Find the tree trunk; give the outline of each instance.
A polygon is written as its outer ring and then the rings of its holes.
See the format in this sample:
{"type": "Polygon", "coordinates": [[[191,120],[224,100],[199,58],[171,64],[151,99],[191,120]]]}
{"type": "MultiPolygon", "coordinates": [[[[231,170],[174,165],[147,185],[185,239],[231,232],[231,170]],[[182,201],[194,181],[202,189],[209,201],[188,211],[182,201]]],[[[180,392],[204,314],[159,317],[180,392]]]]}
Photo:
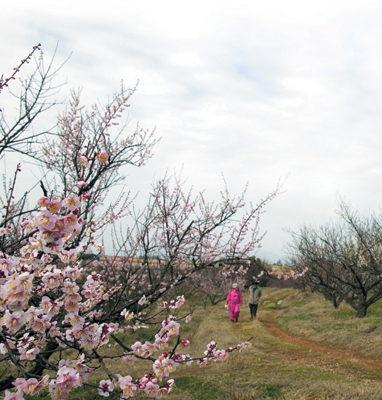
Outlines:
{"type": "Polygon", "coordinates": [[[366,317],[367,313],[367,305],[363,303],[364,304],[359,304],[358,308],[357,309],[357,316],[358,318],[362,318],[366,317]]]}

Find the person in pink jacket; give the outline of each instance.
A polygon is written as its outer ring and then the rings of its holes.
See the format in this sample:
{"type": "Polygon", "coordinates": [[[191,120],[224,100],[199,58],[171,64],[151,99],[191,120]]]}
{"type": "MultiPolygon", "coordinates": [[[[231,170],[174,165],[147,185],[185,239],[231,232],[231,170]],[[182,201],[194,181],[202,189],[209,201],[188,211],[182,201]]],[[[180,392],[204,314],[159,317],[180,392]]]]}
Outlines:
{"type": "Polygon", "coordinates": [[[226,300],[229,305],[230,314],[230,318],[232,322],[238,322],[238,319],[240,311],[240,304],[242,304],[242,296],[237,283],[233,283],[233,288],[229,293],[226,300]]]}

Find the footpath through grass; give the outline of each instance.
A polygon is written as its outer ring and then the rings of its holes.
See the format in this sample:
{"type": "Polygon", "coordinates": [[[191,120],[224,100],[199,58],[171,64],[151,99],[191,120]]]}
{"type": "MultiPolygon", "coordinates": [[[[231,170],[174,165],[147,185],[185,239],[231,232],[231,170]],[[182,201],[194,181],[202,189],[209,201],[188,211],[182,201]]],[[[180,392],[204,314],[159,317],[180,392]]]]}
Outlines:
{"type": "Polygon", "coordinates": [[[348,304],[342,303],[338,309],[334,309],[331,302],[326,301],[323,297],[318,294],[307,292],[303,292],[290,296],[286,300],[282,310],[278,316],[277,322],[280,327],[289,333],[295,336],[301,337],[318,344],[322,344],[354,354],[359,356],[382,360],[382,302],[380,301],[374,304],[369,308],[366,318],[357,318],[356,313],[348,304]]]}
{"type": "Polygon", "coordinates": [[[232,324],[222,304],[213,307],[197,308],[194,313],[194,318],[185,337],[191,340],[192,346],[188,349],[191,355],[202,355],[206,344],[213,340],[217,341],[219,349],[233,346],[253,336],[252,349],[239,354],[235,352],[223,363],[210,361],[205,368],[200,368],[195,364],[189,367],[179,366],[174,374],[176,386],[171,398],[175,400],[254,399],[306,400],[321,399],[382,399],[382,372],[368,365],[364,365],[348,360],[344,360],[306,348],[274,336],[266,327],[264,323],[269,313],[274,313],[278,307],[277,302],[282,298],[280,321],[285,322],[281,317],[285,314],[283,310],[288,305],[291,313],[293,301],[301,302],[295,306],[299,310],[311,301],[306,297],[300,299],[296,291],[289,289],[280,289],[264,288],[262,302],[269,300],[266,304],[261,306],[257,321],[250,321],[246,294],[238,324],[232,324]]]}
{"type": "MultiPolygon", "coordinates": [[[[181,333],[181,338],[191,340],[191,347],[181,349],[193,356],[203,356],[207,344],[212,340],[216,341],[219,348],[226,349],[252,337],[252,348],[241,353],[233,352],[224,363],[209,361],[206,367],[200,368],[195,362],[190,366],[179,366],[171,377],[175,379],[175,388],[168,398],[175,400],[240,400],[275,399],[286,400],[343,399],[382,400],[382,371],[367,365],[321,353],[274,336],[264,323],[269,315],[276,312],[278,300],[284,299],[276,322],[284,329],[307,340],[353,349],[362,338],[373,338],[362,346],[362,353],[366,356],[373,354],[372,347],[378,340],[378,334],[373,333],[380,330],[380,320],[377,309],[373,311],[370,316],[361,321],[355,318],[345,306],[336,311],[320,297],[306,293],[301,294],[291,289],[280,289],[264,288],[262,302],[269,301],[260,307],[257,320],[251,323],[246,294],[238,323],[232,323],[222,304],[205,308],[196,306],[192,320],[181,333]]],[[[132,367],[113,360],[113,370],[123,375],[130,374],[134,378],[142,376],[150,367],[150,362],[145,366],[139,363],[132,367]]],[[[93,388],[80,388],[71,393],[71,399],[86,400],[102,399],[93,388]]],[[[141,330],[125,340],[130,342],[147,338],[150,334],[149,330],[141,330]]],[[[378,354],[374,357],[382,359],[378,348],[378,354]]],[[[138,399],[148,399],[143,394],[138,399]]],[[[101,372],[97,379],[104,379],[101,372]]],[[[115,351],[111,347],[108,352],[115,351]]]]}

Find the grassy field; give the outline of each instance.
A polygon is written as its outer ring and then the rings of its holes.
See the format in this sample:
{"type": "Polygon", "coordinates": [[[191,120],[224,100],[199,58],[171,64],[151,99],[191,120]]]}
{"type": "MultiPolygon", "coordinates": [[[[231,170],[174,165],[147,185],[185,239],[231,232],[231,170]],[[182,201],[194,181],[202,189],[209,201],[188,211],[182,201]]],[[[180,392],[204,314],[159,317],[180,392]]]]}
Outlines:
{"type": "MultiPolygon", "coordinates": [[[[279,312],[275,323],[291,334],[319,344],[323,344],[365,356],[382,359],[382,353],[380,347],[381,307],[378,303],[371,311],[369,316],[361,320],[354,317],[355,312],[345,306],[337,310],[319,296],[306,293],[299,293],[292,289],[280,289],[264,288],[262,300],[269,301],[260,307],[258,320],[251,322],[245,296],[239,323],[231,323],[222,303],[213,307],[196,307],[191,323],[185,326],[180,337],[191,340],[191,346],[184,349],[189,355],[201,356],[211,340],[218,342],[218,348],[227,348],[253,337],[251,349],[240,353],[234,352],[224,363],[211,361],[202,369],[195,363],[190,366],[179,366],[172,376],[175,380],[175,388],[169,398],[174,400],[275,399],[285,400],[344,399],[382,400],[382,370],[369,365],[319,352],[275,336],[269,331],[264,322],[272,314],[279,312]],[[276,302],[284,298],[280,312],[276,310],[276,302]]],[[[130,367],[114,360],[113,369],[116,373],[127,374],[138,377],[149,369],[149,362],[146,367],[138,366],[130,367]]],[[[71,399],[86,400],[102,399],[93,388],[80,388],[72,392],[71,399]]],[[[149,338],[150,330],[140,330],[128,338],[128,342],[149,338]]],[[[94,378],[99,380],[104,377],[100,374],[94,378]]],[[[145,395],[136,398],[146,399],[145,395]]],[[[109,353],[116,350],[106,349],[109,353]]]]}
{"type": "Polygon", "coordinates": [[[366,357],[382,360],[382,302],[377,302],[369,308],[366,318],[357,318],[356,313],[352,308],[343,302],[337,310],[320,295],[307,292],[305,293],[297,293],[287,298],[283,305],[283,309],[278,316],[278,325],[287,332],[295,336],[301,337],[319,344],[325,344],[355,354],[366,357]]]}

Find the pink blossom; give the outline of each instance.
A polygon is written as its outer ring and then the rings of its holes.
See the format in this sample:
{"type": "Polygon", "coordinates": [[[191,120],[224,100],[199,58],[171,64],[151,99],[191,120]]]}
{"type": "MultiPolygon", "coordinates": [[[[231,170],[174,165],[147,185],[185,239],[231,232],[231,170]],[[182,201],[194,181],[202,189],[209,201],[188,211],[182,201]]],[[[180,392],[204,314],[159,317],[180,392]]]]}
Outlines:
{"type": "Polygon", "coordinates": [[[155,344],[159,351],[160,350],[161,350],[165,348],[166,347],[168,347],[167,340],[166,338],[160,338],[160,337],[155,340],[155,344]]]}
{"type": "Polygon", "coordinates": [[[50,327],[50,324],[47,316],[42,316],[42,318],[35,317],[33,321],[32,328],[34,332],[38,332],[43,333],[45,330],[46,329],[50,327]]]}
{"type": "Polygon", "coordinates": [[[63,250],[59,255],[60,259],[65,263],[68,263],[72,261],[75,262],[77,259],[77,251],[76,249],[72,249],[67,251],[63,250]]]}
{"type": "Polygon", "coordinates": [[[172,387],[174,384],[174,379],[171,379],[166,382],[168,383],[166,383],[169,389],[168,392],[170,392],[172,388],[172,387]]]}
{"type": "Polygon", "coordinates": [[[0,234],[1,236],[11,232],[11,229],[10,228],[6,228],[2,227],[4,228],[0,228],[0,234]]]}
{"type": "Polygon", "coordinates": [[[8,351],[6,346],[4,345],[6,344],[1,343],[0,346],[0,354],[4,355],[7,354],[8,351]]]}
{"type": "Polygon", "coordinates": [[[35,221],[39,228],[44,231],[48,231],[53,229],[56,223],[57,219],[57,217],[53,215],[48,211],[42,211],[38,213],[37,212],[35,219],[35,221]]]}
{"type": "Polygon", "coordinates": [[[184,364],[189,365],[191,365],[193,361],[190,356],[189,354],[185,355],[182,355],[182,360],[185,361],[187,362],[184,364]]]}
{"type": "Polygon", "coordinates": [[[229,355],[230,354],[224,351],[226,350],[217,350],[214,354],[214,361],[225,361],[225,360],[229,355]]]}
{"type": "Polygon", "coordinates": [[[99,384],[98,392],[99,394],[100,395],[104,397],[109,397],[110,393],[114,388],[114,384],[109,380],[101,380],[99,384]]]}
{"type": "MultiPolygon", "coordinates": [[[[65,276],[74,280],[78,279],[81,275],[81,270],[77,269],[79,268],[75,266],[76,267],[68,267],[64,270],[65,274],[65,276]]],[[[78,287],[77,285],[77,290],[75,291],[78,291],[78,287]]]]}
{"type": "Polygon", "coordinates": [[[141,346],[140,352],[139,356],[146,358],[151,356],[157,349],[155,342],[154,344],[153,344],[147,341],[141,346]]]}
{"type": "Polygon", "coordinates": [[[150,376],[149,374],[145,374],[140,380],[139,382],[144,385],[146,385],[149,381],[150,376]]]}
{"type": "Polygon", "coordinates": [[[66,234],[70,232],[69,231],[67,228],[65,232],[66,225],[65,227],[65,218],[61,217],[58,217],[55,224],[54,228],[52,230],[60,233],[60,235],[58,235],[58,237],[62,237],[66,234]],[[61,234],[62,231],[63,234],[61,234]]]}
{"type": "Polygon", "coordinates": [[[62,203],[64,207],[65,207],[72,211],[77,208],[81,208],[81,204],[78,196],[74,194],[73,194],[66,198],[64,199],[62,203]]]}
{"type": "MultiPolygon", "coordinates": [[[[73,294],[74,293],[78,294],[79,292],[79,286],[77,286],[75,282],[73,282],[66,280],[63,285],[65,289],[64,289],[67,295],[73,294]]],[[[67,270],[68,269],[65,269],[65,273],[67,270]]]]}
{"type": "Polygon", "coordinates": [[[159,386],[158,385],[151,382],[148,382],[145,387],[144,390],[144,391],[149,397],[154,398],[155,398],[158,390],[159,390],[159,386]]]}
{"type": "Polygon", "coordinates": [[[58,387],[71,388],[78,386],[80,382],[79,381],[79,375],[77,371],[73,368],[68,368],[65,366],[58,370],[57,375],[56,383],[58,387]]]}
{"type": "Polygon", "coordinates": [[[136,385],[132,383],[132,379],[129,375],[124,377],[120,377],[119,380],[120,389],[122,390],[122,397],[125,398],[133,397],[136,393],[137,391],[137,387],[136,385]]]}
{"type": "Polygon", "coordinates": [[[108,159],[108,155],[104,152],[102,152],[97,155],[97,156],[100,163],[106,163],[108,159]]]}
{"type": "Polygon", "coordinates": [[[241,343],[242,348],[247,349],[251,348],[252,346],[253,345],[249,342],[248,341],[241,343]]]}
{"type": "Polygon", "coordinates": [[[58,200],[54,200],[50,202],[49,203],[47,207],[49,211],[53,213],[57,213],[61,208],[61,204],[58,200]]]}
{"type": "Polygon", "coordinates": [[[78,302],[69,300],[64,303],[64,306],[68,313],[78,313],[79,309],[79,305],[78,302]]]}
{"type": "Polygon", "coordinates": [[[71,227],[74,227],[77,223],[77,217],[73,214],[71,213],[67,215],[64,220],[65,224],[71,227]]]}
{"type": "Polygon", "coordinates": [[[81,188],[85,187],[87,184],[85,181],[81,180],[77,182],[77,186],[81,188]]]}
{"type": "Polygon", "coordinates": [[[101,244],[97,244],[95,245],[96,247],[96,251],[100,253],[104,253],[104,246],[101,244]]]}
{"type": "Polygon", "coordinates": [[[12,384],[14,385],[18,392],[22,392],[25,390],[23,390],[26,380],[27,379],[21,378],[17,378],[12,384]]]}
{"type": "Polygon", "coordinates": [[[4,288],[7,292],[7,301],[8,307],[16,311],[21,311],[22,307],[26,304],[30,297],[31,296],[32,288],[33,275],[29,274],[28,272],[24,272],[19,275],[13,275],[7,282],[4,286],[4,288]]]}
{"type": "Polygon", "coordinates": [[[27,350],[26,348],[22,347],[20,347],[19,350],[20,356],[20,360],[24,360],[31,361],[35,359],[37,354],[39,353],[39,349],[37,347],[33,347],[32,349],[27,350]]]}
{"type": "Polygon", "coordinates": [[[173,308],[179,308],[185,303],[185,299],[184,296],[178,296],[173,308]]]}
{"type": "Polygon", "coordinates": [[[23,396],[21,392],[10,392],[7,390],[5,390],[5,395],[4,400],[23,400],[23,396]]]}
{"type": "Polygon", "coordinates": [[[68,396],[71,389],[76,387],[80,384],[80,380],[79,373],[73,368],[69,368],[63,365],[57,372],[57,377],[55,380],[51,380],[49,384],[49,391],[51,395],[53,400],[56,400],[64,398],[68,396]]]}
{"type": "Polygon", "coordinates": [[[168,325],[166,326],[167,334],[168,337],[176,336],[179,334],[179,330],[180,324],[174,321],[170,321],[168,325]]]}
{"type": "Polygon", "coordinates": [[[46,387],[48,386],[49,379],[49,375],[45,375],[39,382],[36,378],[31,378],[24,382],[21,386],[23,392],[32,396],[36,395],[37,394],[46,387]]]}
{"type": "Polygon", "coordinates": [[[79,329],[83,327],[85,320],[84,318],[75,313],[71,313],[67,314],[64,320],[65,323],[69,322],[71,325],[73,329],[79,329]]]}
{"type": "Polygon", "coordinates": [[[175,361],[178,361],[182,360],[182,355],[178,354],[180,353],[176,353],[172,355],[171,359],[175,361]]]}
{"type": "Polygon", "coordinates": [[[51,327],[49,331],[50,338],[51,337],[62,337],[62,335],[59,329],[59,328],[56,327],[57,321],[53,322],[51,327]]]}
{"type": "Polygon", "coordinates": [[[127,321],[128,321],[132,320],[134,317],[134,313],[130,312],[125,309],[121,312],[122,317],[123,315],[124,317],[127,321]]]}
{"type": "Polygon", "coordinates": [[[204,367],[207,363],[207,358],[201,358],[197,360],[197,365],[198,363],[199,367],[204,367]]]}
{"type": "Polygon", "coordinates": [[[131,347],[131,348],[134,353],[135,354],[140,355],[141,353],[142,347],[142,343],[138,341],[134,343],[131,347]]]}
{"type": "Polygon", "coordinates": [[[43,277],[42,280],[49,289],[52,289],[57,288],[62,285],[63,279],[63,272],[57,269],[55,269],[51,272],[46,273],[43,277]]]}
{"type": "Polygon", "coordinates": [[[44,196],[45,197],[41,197],[37,202],[40,207],[48,207],[49,203],[50,203],[49,198],[44,196]]]}
{"type": "Polygon", "coordinates": [[[139,305],[142,305],[149,304],[149,301],[147,300],[145,294],[138,302],[139,305]]]}
{"type": "Polygon", "coordinates": [[[168,389],[170,388],[162,387],[160,388],[159,388],[157,392],[155,397],[157,398],[155,399],[161,399],[159,398],[165,397],[167,396],[170,390],[168,389]]]}
{"type": "Polygon", "coordinates": [[[211,341],[207,346],[207,350],[210,351],[216,348],[216,343],[215,341],[211,341]]]}
{"type": "Polygon", "coordinates": [[[135,358],[133,354],[128,354],[130,355],[123,356],[123,361],[124,359],[125,364],[130,365],[130,366],[134,364],[134,362],[138,359],[136,358],[135,358]]]}
{"type": "Polygon", "coordinates": [[[154,362],[153,367],[153,371],[158,379],[161,380],[169,376],[170,373],[175,370],[178,364],[173,360],[166,357],[161,356],[154,362]]]}
{"type": "Polygon", "coordinates": [[[80,159],[82,164],[85,168],[88,168],[90,166],[89,159],[88,157],[84,155],[80,155],[80,159]]]}
{"type": "Polygon", "coordinates": [[[8,276],[8,275],[13,273],[17,265],[17,261],[10,257],[6,258],[7,259],[4,258],[0,259],[0,271],[5,275],[3,276],[8,276]]]}

